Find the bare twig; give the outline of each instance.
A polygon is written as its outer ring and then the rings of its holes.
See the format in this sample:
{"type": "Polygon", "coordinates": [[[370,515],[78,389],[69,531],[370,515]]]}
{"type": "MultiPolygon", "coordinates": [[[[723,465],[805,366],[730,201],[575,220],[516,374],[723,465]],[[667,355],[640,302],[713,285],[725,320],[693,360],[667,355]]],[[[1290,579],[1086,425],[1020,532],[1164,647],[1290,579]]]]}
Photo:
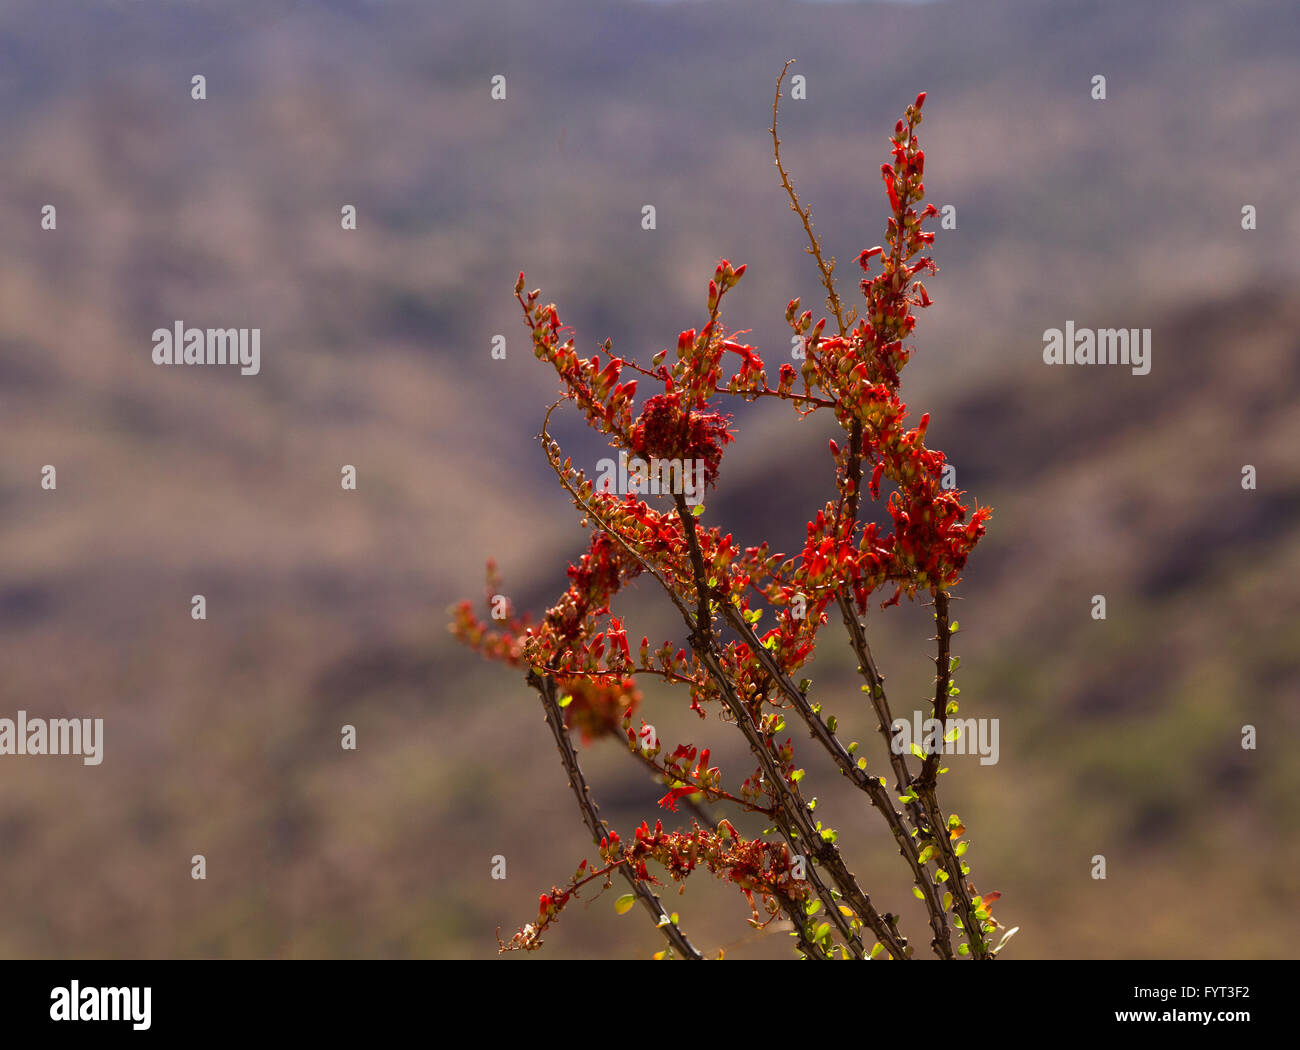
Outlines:
{"type": "Polygon", "coordinates": [[[791,59],[786,62],[778,78],[772,111],[773,117],[770,129],[774,145],[775,164],[778,168],[783,186],[790,199],[792,209],[799,215],[810,242],[808,251],[815,259],[822,281],[827,293],[827,305],[836,319],[840,336],[847,334],[847,324],[833,278],[835,263],[833,257],[829,264],[824,261],[819,240],[813,231],[811,211],[801,204],[780,156],[780,141],[777,135],[777,120],[781,86],[789,67],[795,60],[791,59]]]}

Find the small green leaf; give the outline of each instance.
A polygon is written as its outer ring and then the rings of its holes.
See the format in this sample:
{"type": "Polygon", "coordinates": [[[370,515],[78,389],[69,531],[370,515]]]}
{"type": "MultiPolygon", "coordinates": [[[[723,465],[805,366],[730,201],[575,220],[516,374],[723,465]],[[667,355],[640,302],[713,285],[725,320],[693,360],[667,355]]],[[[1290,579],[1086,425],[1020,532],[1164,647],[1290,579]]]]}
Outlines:
{"type": "Polygon", "coordinates": [[[949,633],[954,634],[958,632],[959,628],[959,622],[955,620],[951,622],[949,633]]]}
{"type": "Polygon", "coordinates": [[[969,955],[970,949],[968,944],[963,943],[959,946],[958,950],[960,955],[964,956],[969,955]]]}
{"type": "Polygon", "coordinates": [[[919,759],[923,760],[927,757],[924,750],[920,746],[919,744],[912,742],[910,746],[911,754],[919,759]]]}
{"type": "Polygon", "coordinates": [[[945,891],[943,898],[943,904],[945,911],[949,910],[952,906],[953,896],[950,892],[945,891]]]}
{"type": "MultiPolygon", "coordinates": [[[[694,508],[692,512],[694,517],[699,517],[705,512],[705,508],[703,504],[699,504],[694,508]]],[[[954,631],[956,626],[954,623],[954,631]]]]}
{"type": "Polygon", "coordinates": [[[565,708],[571,704],[573,700],[573,695],[566,695],[559,700],[558,705],[561,708],[565,708]]]}
{"type": "Polygon", "coordinates": [[[913,886],[912,889],[913,894],[918,898],[916,899],[924,900],[924,893],[919,887],[913,886]]]}
{"type": "Polygon", "coordinates": [[[620,896],[615,902],[615,909],[617,914],[625,914],[635,906],[636,900],[635,894],[630,893],[620,896]]]}
{"type": "Polygon", "coordinates": [[[857,763],[857,767],[861,770],[866,770],[867,766],[867,760],[863,757],[858,759],[857,763]]]}
{"type": "Polygon", "coordinates": [[[800,782],[804,778],[805,772],[803,769],[797,769],[791,775],[791,780],[796,783],[800,782]]]}
{"type": "Polygon", "coordinates": [[[873,959],[877,958],[884,950],[883,945],[878,942],[873,945],[873,946],[870,952],[870,958],[873,959]]]}
{"type": "Polygon", "coordinates": [[[963,856],[969,846],[969,841],[961,841],[956,848],[955,853],[957,857],[963,856]]]}

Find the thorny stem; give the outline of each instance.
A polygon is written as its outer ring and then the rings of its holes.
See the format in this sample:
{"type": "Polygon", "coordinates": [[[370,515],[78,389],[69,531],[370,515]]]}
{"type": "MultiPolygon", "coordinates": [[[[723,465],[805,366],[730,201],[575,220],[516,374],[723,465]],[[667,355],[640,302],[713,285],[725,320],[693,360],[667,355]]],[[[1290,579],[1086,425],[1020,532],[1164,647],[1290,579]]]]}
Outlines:
{"type": "MultiPolygon", "coordinates": [[[[914,783],[914,788],[923,804],[946,871],[953,886],[954,902],[959,909],[973,956],[977,959],[996,958],[989,949],[982,930],[983,923],[976,918],[966,880],[961,870],[961,859],[957,857],[937,799],[936,775],[939,755],[937,750],[926,758],[921,773],[914,783]]],[[[934,718],[946,729],[946,709],[949,684],[951,680],[949,597],[943,590],[936,590],[934,599],[937,647],[936,665],[937,671],[934,701],[934,718]]]]}
{"type": "MultiPolygon", "coordinates": [[[[917,843],[907,831],[880,781],[863,773],[810,706],[803,695],[784,674],[775,675],[801,716],[845,775],[870,796],[872,802],[887,821],[913,873],[914,883],[921,890],[934,936],[930,945],[941,958],[951,959],[953,954],[948,926],[935,880],[920,861],[917,843]]],[[[877,672],[863,630],[852,609],[851,598],[843,589],[835,594],[863,673],[868,676],[868,686],[900,794],[910,781],[904,757],[893,752],[890,730],[892,721],[883,689],[883,677],[877,672]]],[[[834,279],[834,261],[824,263],[819,240],[813,231],[810,210],[802,205],[780,157],[780,141],[776,133],[781,84],[792,61],[787,61],[777,81],[771,129],[774,146],[774,158],[792,209],[799,215],[809,242],[808,253],[814,257],[827,295],[827,305],[835,316],[841,337],[847,336],[848,323],[844,316],[834,279]]],[[[860,419],[851,423],[847,468],[847,527],[841,522],[842,531],[853,532],[857,525],[862,477],[863,429],[860,419]]],[[[761,660],[766,654],[753,631],[732,609],[728,609],[728,620],[748,630],[750,644],[761,660]]],[[[914,802],[907,806],[911,822],[918,831],[924,826],[919,804],[914,802]]],[[[763,662],[770,675],[779,670],[770,658],[763,662]]]]}
{"type": "MultiPolygon", "coordinates": [[[[553,734],[581,812],[595,842],[599,842],[607,833],[607,827],[601,819],[570,739],[563,723],[563,717],[556,698],[556,687],[553,679],[530,672],[528,682],[537,689],[542,700],[547,722],[553,734]]],[[[632,889],[638,900],[652,917],[671,947],[685,959],[702,960],[703,956],[691,943],[676,923],[668,916],[655,893],[624,864],[618,869],[632,889]]]]}
{"type": "MultiPolygon", "coordinates": [[[[796,788],[791,786],[776,763],[751,715],[737,695],[712,646],[712,625],[707,619],[703,626],[695,625],[691,638],[697,655],[719,687],[724,701],[747,739],[769,782],[777,793],[782,813],[778,823],[793,849],[798,849],[794,838],[802,837],[805,844],[802,848],[825,866],[847,903],[873,931],[878,939],[895,959],[908,959],[906,941],[881,917],[845,865],[836,846],[823,839],[808,817],[807,809],[796,788]]],[[[707,614],[709,590],[694,521],[682,493],[674,496],[690,553],[696,588],[707,614]]],[[[826,902],[829,915],[846,938],[858,939],[832,899],[826,902]]],[[[810,864],[808,876],[814,878],[813,869],[810,864]]]]}
{"type": "Polygon", "coordinates": [[[942,906],[932,878],[920,861],[916,842],[908,832],[881,780],[870,775],[855,764],[852,757],[818,713],[813,710],[806,696],[780,667],[734,605],[725,601],[722,605],[723,615],[755,654],[765,670],[789,700],[814,737],[820,743],[844,775],[867,794],[872,804],[885,818],[913,875],[914,884],[923,892],[933,934],[932,947],[944,959],[952,959],[952,950],[942,906]]]}
{"type": "MultiPolygon", "coordinates": [[[[774,896],[793,925],[800,952],[807,958],[815,960],[825,960],[829,958],[818,944],[809,940],[806,933],[808,922],[802,903],[778,891],[774,896]]],[[[704,807],[689,796],[685,796],[677,803],[689,811],[701,826],[714,826],[714,820],[704,807]]],[[[657,776],[664,773],[649,756],[640,750],[630,749],[630,753],[657,776]]],[[[752,810],[757,808],[726,794],[727,799],[743,805],[752,810]]],[[[771,817],[772,811],[756,809],[771,817]]]]}
{"type": "MultiPolygon", "coordinates": [[[[607,534],[635,559],[663,588],[689,628],[694,632],[692,614],[675,591],[657,570],[582,498],[566,477],[558,459],[558,445],[550,438],[547,428],[551,411],[558,405],[558,400],[550,408],[545,417],[540,437],[549,462],[563,486],[577,505],[607,534]]],[[[731,712],[744,732],[753,752],[764,766],[770,780],[779,787],[786,785],[761,740],[754,732],[748,715],[710,649],[707,654],[706,668],[721,690],[731,712]]],[[[866,950],[844,915],[839,910],[837,901],[811,865],[805,873],[853,954],[858,958],[866,956],[866,950]]],[[[797,836],[778,813],[774,819],[791,849],[797,850],[797,836]]],[[[882,939],[894,958],[904,958],[896,938],[890,944],[882,939]]],[[[889,936],[878,916],[872,928],[879,938],[882,933],[889,936]]],[[[691,523],[693,536],[694,519],[687,514],[682,519],[691,523]]],[[[795,801],[795,811],[802,811],[802,803],[795,801]]],[[[875,914],[868,901],[865,907],[875,914]]]]}

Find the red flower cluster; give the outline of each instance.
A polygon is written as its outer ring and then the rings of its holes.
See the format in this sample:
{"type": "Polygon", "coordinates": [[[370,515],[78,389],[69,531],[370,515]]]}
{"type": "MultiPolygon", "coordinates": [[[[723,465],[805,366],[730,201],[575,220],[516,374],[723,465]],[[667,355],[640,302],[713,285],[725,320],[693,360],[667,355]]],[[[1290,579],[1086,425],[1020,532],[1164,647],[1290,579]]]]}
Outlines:
{"type": "Polygon", "coordinates": [[[683,405],[683,395],[673,392],[654,396],[647,401],[634,427],[631,438],[631,450],[644,459],[703,461],[705,465],[705,482],[710,487],[715,484],[723,446],[734,439],[727,429],[728,418],[720,414],[691,411],[683,405]]]}
{"type": "Polygon", "coordinates": [[[615,831],[600,841],[601,869],[591,869],[584,858],[566,888],[555,887],[540,896],[537,921],[520,929],[508,943],[501,943],[501,951],[534,950],[542,946],[541,936],[558,918],[564,907],[589,883],[603,878],[608,888],[610,873],[625,865],[639,878],[657,886],[659,880],[651,873],[647,861],[662,867],[672,881],[682,884],[701,864],[713,875],[738,887],[749,903],[752,925],[763,925],[757,901],[761,900],[769,920],[780,912],[782,902],[800,903],[809,897],[808,881],[798,877],[785,844],[744,839],[729,820],[723,819],[713,831],[695,826],[691,832],[669,832],[658,822],[652,831],[645,821],[635,830],[634,844],[625,847],[615,831]]]}

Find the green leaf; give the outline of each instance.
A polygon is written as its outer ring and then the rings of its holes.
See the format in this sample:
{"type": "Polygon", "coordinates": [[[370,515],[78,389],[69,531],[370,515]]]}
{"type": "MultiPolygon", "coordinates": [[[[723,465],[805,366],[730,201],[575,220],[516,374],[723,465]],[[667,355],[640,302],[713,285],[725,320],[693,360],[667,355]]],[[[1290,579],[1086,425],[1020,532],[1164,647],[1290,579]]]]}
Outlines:
{"type": "Polygon", "coordinates": [[[913,894],[918,898],[916,899],[924,900],[925,898],[923,891],[919,887],[913,886],[912,889],[913,894]]]}
{"type": "Polygon", "coordinates": [[[852,741],[848,746],[847,750],[850,755],[854,753],[859,746],[859,741],[852,741]]]}
{"type": "Polygon", "coordinates": [[[831,927],[829,922],[822,922],[816,929],[813,936],[813,940],[819,942],[828,939],[831,927]]]}
{"type": "Polygon", "coordinates": [[[951,623],[949,631],[950,634],[954,634],[958,632],[959,628],[959,622],[954,619],[951,623]]]}
{"type": "Polygon", "coordinates": [[[861,770],[866,770],[867,766],[867,760],[863,757],[858,759],[857,763],[857,767],[861,770]]]}
{"type": "Polygon", "coordinates": [[[970,949],[968,944],[963,943],[959,946],[958,950],[960,955],[964,956],[969,955],[970,949]]]}
{"type": "Polygon", "coordinates": [[[963,856],[969,846],[969,841],[961,841],[956,848],[955,853],[957,857],[963,856]]]}
{"type": "Polygon", "coordinates": [[[615,909],[617,914],[625,914],[635,906],[636,900],[635,894],[630,893],[620,896],[615,902],[615,909]]]}
{"type": "Polygon", "coordinates": [[[912,742],[910,746],[910,750],[913,756],[917,757],[918,759],[925,760],[927,756],[919,744],[912,742]]]}
{"type": "Polygon", "coordinates": [[[806,905],[806,914],[810,916],[815,914],[821,907],[823,903],[819,900],[815,900],[806,905]]]}
{"type": "Polygon", "coordinates": [[[870,952],[870,958],[873,959],[877,958],[884,950],[883,945],[878,942],[873,945],[873,946],[870,952]]]}
{"type": "Polygon", "coordinates": [[[951,892],[945,891],[943,898],[943,904],[945,911],[949,910],[952,906],[953,896],[951,892]]]}
{"type": "MultiPolygon", "coordinates": [[[[692,512],[694,517],[699,517],[705,512],[705,508],[703,504],[699,504],[694,508],[692,512]]],[[[956,625],[954,623],[954,631],[956,625]]]]}
{"type": "Polygon", "coordinates": [[[801,769],[797,769],[791,775],[791,780],[796,783],[800,782],[804,778],[805,770],[801,769]]]}
{"type": "Polygon", "coordinates": [[[573,695],[567,695],[559,700],[558,705],[561,708],[565,708],[571,704],[573,700],[573,695]]]}

